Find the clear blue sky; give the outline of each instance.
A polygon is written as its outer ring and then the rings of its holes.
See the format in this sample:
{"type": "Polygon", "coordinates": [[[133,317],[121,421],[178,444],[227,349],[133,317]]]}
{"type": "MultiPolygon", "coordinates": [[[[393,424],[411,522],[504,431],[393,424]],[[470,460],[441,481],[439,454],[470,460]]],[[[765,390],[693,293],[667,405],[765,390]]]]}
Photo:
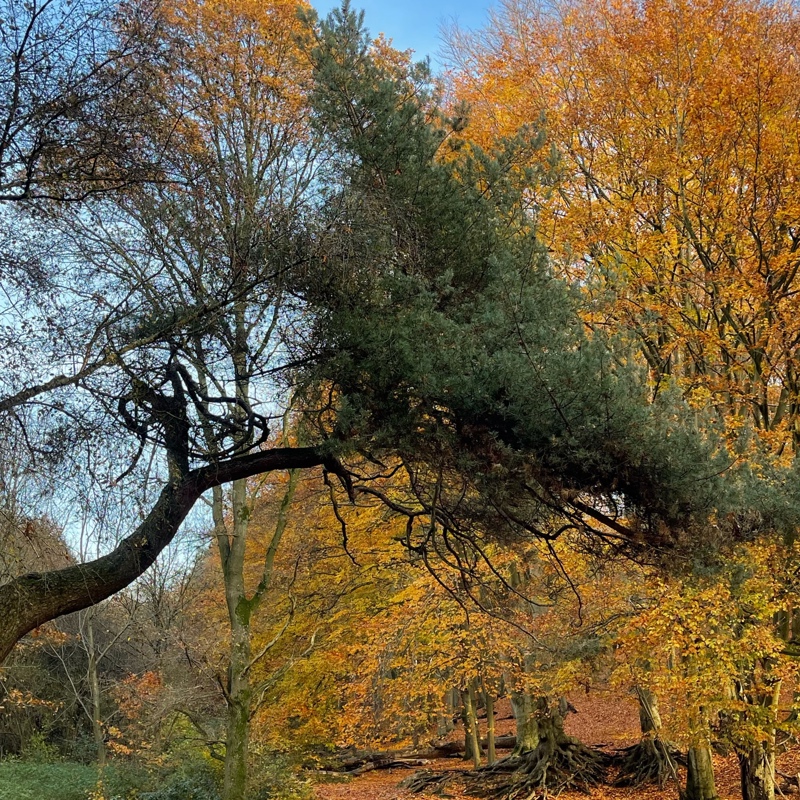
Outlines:
{"type": "MultiPolygon", "coordinates": [[[[488,9],[495,3],[491,0],[351,0],[352,8],[365,10],[365,25],[373,36],[383,32],[398,49],[413,49],[418,60],[430,55],[433,68],[437,66],[436,55],[441,46],[440,29],[442,25],[448,26],[455,20],[461,28],[474,29],[483,27],[487,21],[488,9]]],[[[333,8],[341,5],[341,0],[310,0],[321,16],[325,16],[333,8]]]]}

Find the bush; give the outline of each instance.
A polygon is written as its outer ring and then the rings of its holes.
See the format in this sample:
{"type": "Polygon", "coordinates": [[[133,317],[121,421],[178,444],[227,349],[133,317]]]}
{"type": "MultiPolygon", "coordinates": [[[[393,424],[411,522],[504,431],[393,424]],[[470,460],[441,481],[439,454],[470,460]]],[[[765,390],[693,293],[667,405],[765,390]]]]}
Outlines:
{"type": "Polygon", "coordinates": [[[21,759],[28,762],[39,764],[54,764],[62,760],[60,752],[57,746],[49,742],[43,733],[39,732],[34,732],[25,743],[20,754],[21,759]]]}
{"type": "Polygon", "coordinates": [[[139,800],[220,800],[220,795],[217,777],[214,770],[206,762],[196,761],[186,765],[179,771],[166,775],[163,781],[163,785],[155,791],[144,792],[139,795],[139,800]]]}
{"type": "Polygon", "coordinates": [[[310,782],[299,775],[297,767],[285,754],[267,751],[256,755],[251,765],[250,786],[248,793],[248,800],[311,800],[313,793],[310,782]]]}
{"type": "Polygon", "coordinates": [[[142,796],[142,792],[147,789],[156,788],[160,782],[160,776],[144,766],[134,763],[117,762],[110,765],[104,770],[102,782],[105,797],[111,800],[137,800],[142,796]]]}

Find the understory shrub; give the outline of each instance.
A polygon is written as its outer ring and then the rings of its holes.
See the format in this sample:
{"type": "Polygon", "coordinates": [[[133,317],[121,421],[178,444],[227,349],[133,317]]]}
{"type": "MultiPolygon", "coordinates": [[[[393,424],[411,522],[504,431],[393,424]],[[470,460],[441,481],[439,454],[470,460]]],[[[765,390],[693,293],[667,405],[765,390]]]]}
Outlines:
{"type": "Polygon", "coordinates": [[[311,782],[300,774],[298,764],[285,754],[273,751],[257,752],[251,758],[248,800],[311,800],[313,793],[311,782]]]}

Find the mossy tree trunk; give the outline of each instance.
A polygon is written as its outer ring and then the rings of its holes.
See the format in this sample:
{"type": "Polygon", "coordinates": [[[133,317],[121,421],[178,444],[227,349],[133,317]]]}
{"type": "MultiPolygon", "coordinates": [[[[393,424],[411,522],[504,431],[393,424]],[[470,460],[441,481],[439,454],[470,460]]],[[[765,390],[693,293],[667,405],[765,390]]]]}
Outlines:
{"type": "Polygon", "coordinates": [[[711,750],[707,743],[700,743],[689,747],[687,759],[687,781],[683,800],[718,800],[718,795],[716,790],[711,750]]]}
{"type": "Polygon", "coordinates": [[[484,700],[487,716],[487,764],[492,765],[497,761],[495,735],[494,698],[491,690],[484,687],[484,700]]]}
{"type": "Polygon", "coordinates": [[[533,697],[529,692],[513,692],[511,696],[511,702],[516,724],[516,744],[512,755],[519,755],[525,752],[534,750],[538,747],[540,739],[539,730],[539,716],[542,706],[542,700],[546,705],[546,699],[533,697]]]}
{"type": "Polygon", "coordinates": [[[557,707],[551,708],[546,697],[541,697],[536,699],[539,741],[540,746],[544,746],[546,752],[550,755],[555,752],[557,745],[566,738],[563,726],[563,717],[557,707]]]}
{"type": "Polygon", "coordinates": [[[252,691],[249,676],[252,654],[250,622],[251,610],[244,585],[244,565],[246,540],[249,518],[246,481],[237,481],[233,484],[231,496],[231,526],[225,523],[221,488],[214,491],[214,511],[217,534],[222,563],[230,636],[228,672],[225,689],[227,715],[223,789],[223,800],[244,800],[247,782],[247,757],[250,729],[249,720],[252,691]]]}
{"type": "Polygon", "coordinates": [[[228,674],[226,680],[220,682],[224,690],[227,712],[226,739],[222,800],[244,800],[247,787],[247,765],[253,693],[250,671],[257,658],[252,654],[251,621],[271,584],[274,559],[288,520],[288,508],[293,498],[299,476],[298,471],[290,471],[286,492],[279,510],[277,524],[266,553],[261,580],[253,593],[248,598],[244,578],[246,541],[251,509],[248,499],[246,480],[235,481],[232,485],[229,524],[225,519],[222,489],[216,489],[213,498],[214,522],[223,571],[230,638],[228,674]]]}

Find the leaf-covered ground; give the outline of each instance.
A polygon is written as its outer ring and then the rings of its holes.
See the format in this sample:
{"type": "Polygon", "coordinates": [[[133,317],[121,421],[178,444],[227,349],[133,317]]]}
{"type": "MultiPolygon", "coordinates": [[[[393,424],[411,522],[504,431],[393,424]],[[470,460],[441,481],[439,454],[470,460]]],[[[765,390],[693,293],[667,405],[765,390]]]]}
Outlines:
{"type": "MultiPolygon", "coordinates": [[[[635,700],[624,693],[600,689],[588,693],[572,694],[569,699],[578,712],[568,715],[565,727],[568,733],[578,737],[585,743],[611,749],[635,743],[639,737],[638,709],[635,700]]],[[[413,770],[405,769],[372,770],[346,783],[320,784],[316,787],[316,800],[438,800],[442,795],[412,793],[398,786],[413,770]]],[[[677,786],[670,784],[661,789],[657,787],[629,788],[600,787],[592,792],[589,800],[678,800],[677,786]]],[[[717,787],[721,800],[741,800],[738,765],[734,756],[723,757],[715,755],[714,760],[717,787]]],[[[800,773],[800,748],[795,747],[778,758],[778,771],[794,775],[800,773]]],[[[514,724],[508,703],[498,702],[496,725],[498,735],[513,732],[514,724]]],[[[469,768],[461,759],[442,759],[429,762],[425,769],[437,770],[465,770],[469,768]]],[[[470,796],[460,792],[456,786],[448,786],[445,795],[453,800],[465,800],[470,796]]],[[[560,800],[588,800],[585,794],[563,793],[560,800]]],[[[457,739],[462,732],[457,728],[452,737],[457,739]]]]}

